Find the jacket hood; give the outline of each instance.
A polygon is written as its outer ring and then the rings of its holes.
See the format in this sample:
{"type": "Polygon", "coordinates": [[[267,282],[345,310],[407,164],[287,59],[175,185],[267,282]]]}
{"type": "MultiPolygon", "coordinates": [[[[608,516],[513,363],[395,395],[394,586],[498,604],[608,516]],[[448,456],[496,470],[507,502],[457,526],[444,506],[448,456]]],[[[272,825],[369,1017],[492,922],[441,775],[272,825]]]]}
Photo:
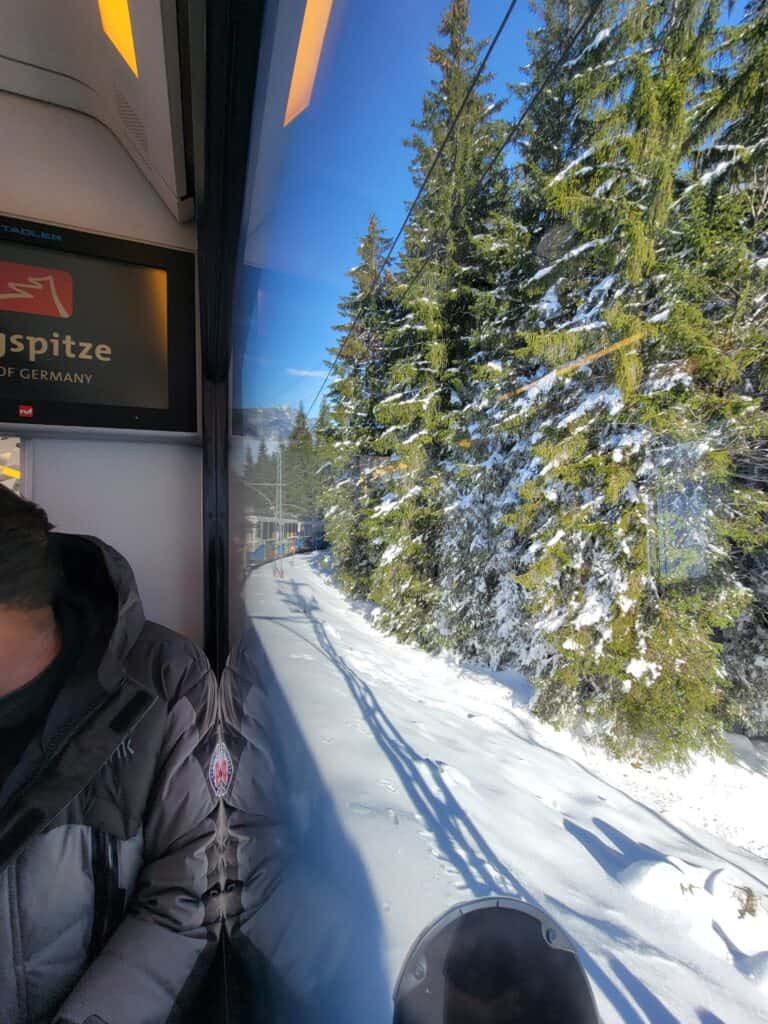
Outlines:
{"type": "Polygon", "coordinates": [[[142,631],[146,621],[134,574],[126,559],[112,547],[99,539],[87,536],[53,533],[49,537],[51,557],[57,579],[56,598],[75,605],[84,622],[91,654],[88,660],[97,671],[100,683],[108,690],[117,686],[125,675],[123,664],[142,631]]]}

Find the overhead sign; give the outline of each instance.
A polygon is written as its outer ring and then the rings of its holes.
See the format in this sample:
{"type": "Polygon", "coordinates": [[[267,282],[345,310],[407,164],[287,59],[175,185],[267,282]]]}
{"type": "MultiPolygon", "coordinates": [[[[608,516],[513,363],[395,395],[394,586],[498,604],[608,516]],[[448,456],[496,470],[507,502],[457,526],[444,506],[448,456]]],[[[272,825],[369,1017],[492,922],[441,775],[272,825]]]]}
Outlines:
{"type": "Polygon", "coordinates": [[[57,236],[49,229],[30,236],[29,227],[5,231],[0,219],[0,420],[156,429],[195,430],[193,262],[188,254],[60,230],[57,236]]]}

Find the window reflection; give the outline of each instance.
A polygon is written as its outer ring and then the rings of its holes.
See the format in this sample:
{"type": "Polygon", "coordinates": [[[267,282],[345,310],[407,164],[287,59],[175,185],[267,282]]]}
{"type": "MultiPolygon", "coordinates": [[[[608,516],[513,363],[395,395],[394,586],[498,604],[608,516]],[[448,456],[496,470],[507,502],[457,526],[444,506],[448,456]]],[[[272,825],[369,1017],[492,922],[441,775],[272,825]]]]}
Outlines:
{"type": "MultiPolygon", "coordinates": [[[[338,961],[321,980],[309,960],[288,984],[307,1019],[391,1021],[391,989],[416,934],[460,899],[505,895],[548,909],[570,931],[605,1020],[723,1017],[757,1014],[761,987],[745,980],[765,951],[766,837],[751,812],[766,792],[768,545],[766,355],[768,273],[764,91],[737,69],[762,67],[765,11],[687,4],[683,30],[672,5],[551,4],[520,9],[479,71],[504,12],[496,3],[455,1],[365,10],[334,4],[310,105],[283,127],[289,61],[270,66],[251,171],[253,189],[246,226],[244,305],[250,310],[235,373],[233,512],[247,631],[232,664],[242,705],[276,717],[264,732],[277,790],[285,870],[314,879],[303,898],[311,935],[327,910],[338,961]],[[693,991],[713,955],[722,968],[703,1005],[693,991]],[[756,913],[739,916],[744,888],[756,895],[756,913]]],[[[272,22],[271,44],[293,54],[301,22],[295,11],[272,22]]],[[[271,968],[255,905],[241,932],[271,968]]]]}
{"type": "Polygon", "coordinates": [[[16,437],[3,435],[0,439],[0,484],[10,489],[16,493],[20,493],[21,488],[20,439],[16,437]]]}

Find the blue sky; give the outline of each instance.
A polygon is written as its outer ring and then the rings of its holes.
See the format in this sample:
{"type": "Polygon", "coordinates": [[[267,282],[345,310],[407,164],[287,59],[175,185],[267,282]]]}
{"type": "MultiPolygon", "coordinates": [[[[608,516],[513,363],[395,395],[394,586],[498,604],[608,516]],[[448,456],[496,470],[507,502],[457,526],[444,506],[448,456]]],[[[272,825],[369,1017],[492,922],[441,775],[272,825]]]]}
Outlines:
{"type": "MultiPolygon", "coordinates": [[[[411,133],[410,121],[420,115],[422,98],[435,71],[426,59],[429,45],[434,39],[446,0],[389,0],[385,3],[360,3],[355,0],[336,0],[310,107],[285,129],[283,161],[274,192],[269,228],[268,266],[260,272],[258,295],[248,296],[253,312],[241,387],[235,386],[245,406],[310,403],[322,380],[327,348],[337,337],[330,327],[337,322],[337,301],[350,288],[346,271],[357,263],[356,246],[373,211],[391,236],[398,229],[414,191],[408,168],[411,152],[401,141],[411,133]]],[[[526,63],[525,36],[534,19],[525,0],[519,3],[488,64],[496,75],[495,92],[505,94],[507,81],[520,81],[520,66],[526,63]]],[[[472,0],[471,33],[476,40],[493,37],[507,8],[507,0],[472,0]]]]}

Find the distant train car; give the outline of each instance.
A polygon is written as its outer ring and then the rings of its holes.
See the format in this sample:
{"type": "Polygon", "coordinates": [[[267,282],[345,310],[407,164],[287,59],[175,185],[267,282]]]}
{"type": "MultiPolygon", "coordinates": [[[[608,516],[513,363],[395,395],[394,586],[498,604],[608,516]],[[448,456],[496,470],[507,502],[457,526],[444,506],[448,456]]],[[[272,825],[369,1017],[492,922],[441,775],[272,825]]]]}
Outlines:
{"type": "Polygon", "coordinates": [[[247,564],[249,569],[253,569],[264,563],[266,560],[266,544],[262,543],[252,550],[248,552],[247,564]]]}
{"type": "Polygon", "coordinates": [[[306,553],[325,549],[328,545],[322,530],[318,532],[296,538],[296,553],[306,553]]]}

